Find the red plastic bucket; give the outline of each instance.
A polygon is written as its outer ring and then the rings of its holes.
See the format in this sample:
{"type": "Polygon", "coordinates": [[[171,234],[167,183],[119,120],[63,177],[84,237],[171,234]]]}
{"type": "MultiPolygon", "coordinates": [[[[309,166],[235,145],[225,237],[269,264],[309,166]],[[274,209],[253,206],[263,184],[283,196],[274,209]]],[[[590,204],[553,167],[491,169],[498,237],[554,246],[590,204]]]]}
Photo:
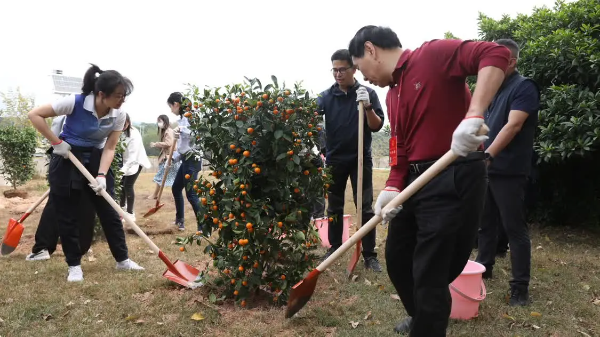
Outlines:
{"type": "MultiPolygon", "coordinates": [[[[326,248],[330,248],[331,246],[328,239],[328,218],[318,218],[314,220],[318,231],[319,237],[320,237],[322,246],[326,248]]],[[[349,237],[349,232],[351,216],[349,215],[343,215],[343,224],[342,243],[346,242],[349,237]]]]}

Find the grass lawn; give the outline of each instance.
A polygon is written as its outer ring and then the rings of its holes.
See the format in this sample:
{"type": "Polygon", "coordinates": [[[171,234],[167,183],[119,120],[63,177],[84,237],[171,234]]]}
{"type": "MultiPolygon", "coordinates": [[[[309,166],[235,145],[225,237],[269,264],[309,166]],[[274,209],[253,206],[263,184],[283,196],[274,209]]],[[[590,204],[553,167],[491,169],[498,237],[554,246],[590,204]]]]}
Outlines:
{"type": "MultiPolygon", "coordinates": [[[[230,302],[210,304],[205,290],[187,290],[161,277],[166,267],[135,234],[127,234],[130,257],[147,269],[143,272],[117,272],[106,242],[101,240],[93,245],[93,255],[85,257],[82,263],[85,281],[79,284],[67,284],[66,279],[66,265],[60,248],[49,261],[29,262],[24,259],[30,251],[42,206],[25,223],[26,229],[19,248],[7,257],[0,258],[0,336],[307,336],[393,336],[393,325],[406,315],[385,272],[378,274],[366,272],[360,263],[356,270],[357,278],[353,281],[345,280],[345,267],[351,251],[320,278],[318,287],[312,299],[296,318],[284,319],[284,308],[260,304],[242,309],[230,302]],[[197,321],[190,318],[198,312],[205,318],[197,321]],[[360,323],[354,328],[349,321],[360,323]]],[[[451,322],[448,336],[600,336],[600,238],[584,231],[565,228],[541,229],[534,227],[532,231],[533,250],[531,296],[533,303],[527,308],[509,308],[505,302],[510,270],[509,258],[499,259],[494,281],[486,282],[488,296],[481,304],[479,318],[469,321],[451,322]]],[[[174,207],[170,190],[164,190],[164,208],[147,220],[141,217],[155,202],[145,199],[154,187],[151,181],[153,174],[147,173],[140,175],[136,185],[137,198],[135,207],[138,223],[144,230],[158,230],[170,227],[174,217],[174,207]]],[[[195,266],[203,266],[207,258],[199,248],[189,247],[189,251],[181,252],[172,243],[179,233],[150,236],[172,260],[181,259],[195,266]]],[[[10,206],[0,210],[0,232],[4,234],[9,217],[17,218],[22,214],[19,209],[10,206]]],[[[33,197],[42,195],[46,183],[38,179],[27,184],[26,188],[33,197]]],[[[381,225],[378,229],[378,249],[381,262],[385,264],[384,253],[385,230],[381,225]]],[[[191,207],[186,203],[186,234],[195,231],[191,207]]],[[[374,170],[374,186],[382,188],[388,172],[374,170]]],[[[347,214],[354,214],[353,205],[348,201],[346,208],[347,214]]],[[[351,201],[349,187],[346,200],[351,201]]]]}

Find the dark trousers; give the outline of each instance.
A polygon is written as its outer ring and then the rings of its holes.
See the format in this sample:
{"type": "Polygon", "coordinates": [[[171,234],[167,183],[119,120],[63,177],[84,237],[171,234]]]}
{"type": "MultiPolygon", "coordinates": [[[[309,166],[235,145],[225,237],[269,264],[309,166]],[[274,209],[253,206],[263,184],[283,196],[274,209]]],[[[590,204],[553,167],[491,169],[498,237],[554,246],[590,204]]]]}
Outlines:
{"type": "MultiPolygon", "coordinates": [[[[348,177],[350,177],[353,194],[354,203],[356,207],[356,190],[358,165],[357,161],[346,163],[333,163],[330,165],[333,182],[329,189],[328,198],[328,205],[327,214],[334,219],[328,226],[328,235],[329,241],[332,246],[330,251],[334,251],[342,245],[343,221],[345,198],[345,193],[348,177]]],[[[365,158],[363,168],[362,214],[362,222],[361,226],[365,224],[375,215],[372,207],[373,199],[373,188],[372,175],[373,165],[371,159],[365,158]]],[[[375,228],[362,238],[362,250],[363,257],[376,256],[375,250],[376,238],[376,230],[375,228]]]]}
{"type": "MultiPolygon", "coordinates": [[[[54,196],[50,194],[47,202],[42,212],[40,220],[35,235],[35,243],[31,252],[35,254],[46,248],[51,255],[56,249],[59,237],[58,223],[55,211],[54,196]]],[[[94,231],[95,220],[96,214],[92,203],[86,198],[79,199],[79,204],[72,208],[76,213],[79,225],[79,245],[82,255],[88,251],[92,243],[94,231]]]]}
{"type": "Polygon", "coordinates": [[[125,201],[127,201],[127,212],[131,214],[133,213],[134,207],[135,198],[134,185],[142,169],[140,164],[138,170],[135,174],[128,176],[123,176],[121,182],[121,186],[122,188],[120,198],[120,205],[122,208],[125,204],[125,201]]]}
{"type": "Polygon", "coordinates": [[[523,176],[510,176],[490,175],[485,205],[484,216],[479,234],[479,247],[477,261],[485,266],[488,270],[492,270],[495,263],[495,257],[498,238],[498,229],[501,225],[506,232],[511,250],[510,254],[513,278],[510,282],[511,286],[528,286],[530,279],[531,255],[531,242],[525,216],[524,194],[527,183],[527,178],[523,176]]]}
{"type": "Polygon", "coordinates": [[[81,250],[79,245],[80,225],[75,210],[79,200],[86,197],[91,202],[98,216],[110,249],[113,256],[117,262],[125,261],[128,257],[128,252],[122,223],[118,214],[102,196],[97,196],[90,187],[86,186],[82,189],[71,189],[70,195],[66,196],[51,194],[54,199],[56,207],[56,214],[59,225],[59,232],[63,250],[66,257],[66,261],[69,266],[75,266],[80,264],[81,258],[81,250]]]}
{"type": "MultiPolygon", "coordinates": [[[[184,202],[182,192],[183,189],[185,189],[186,196],[193,209],[196,218],[198,218],[200,209],[200,202],[196,191],[192,189],[193,184],[189,184],[197,179],[198,173],[201,169],[202,165],[201,161],[197,161],[192,157],[188,159],[183,159],[175,178],[172,187],[172,194],[174,198],[176,209],[176,222],[180,223],[184,223],[184,202]],[[185,179],[186,174],[190,174],[190,179],[185,179]]],[[[181,156],[185,158],[185,155],[181,156]]]]}
{"type": "MultiPolygon", "coordinates": [[[[484,160],[456,163],[443,171],[406,202],[403,209],[390,223],[385,253],[388,274],[398,293],[407,312],[413,319],[410,336],[437,337],[445,336],[451,310],[451,296],[449,290],[449,284],[460,275],[469,258],[479,225],[483,209],[486,186],[486,169],[484,160]]],[[[409,184],[418,176],[411,174],[408,178],[409,184]]]]}

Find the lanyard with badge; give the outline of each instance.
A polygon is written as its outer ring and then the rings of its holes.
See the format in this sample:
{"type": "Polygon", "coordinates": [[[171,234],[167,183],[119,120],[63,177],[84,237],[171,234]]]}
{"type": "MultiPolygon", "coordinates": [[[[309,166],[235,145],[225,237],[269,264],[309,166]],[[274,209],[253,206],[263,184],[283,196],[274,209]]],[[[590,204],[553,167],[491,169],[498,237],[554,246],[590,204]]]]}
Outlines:
{"type": "MultiPolygon", "coordinates": [[[[395,166],[398,164],[397,151],[397,124],[393,121],[396,121],[394,117],[398,118],[400,116],[394,116],[390,109],[389,115],[391,130],[391,136],[389,142],[389,160],[390,166],[395,166]]],[[[400,111],[400,95],[402,87],[403,80],[404,74],[404,70],[403,68],[400,76],[400,80],[398,86],[397,102],[396,103],[397,106],[396,115],[399,115],[400,111]]]]}

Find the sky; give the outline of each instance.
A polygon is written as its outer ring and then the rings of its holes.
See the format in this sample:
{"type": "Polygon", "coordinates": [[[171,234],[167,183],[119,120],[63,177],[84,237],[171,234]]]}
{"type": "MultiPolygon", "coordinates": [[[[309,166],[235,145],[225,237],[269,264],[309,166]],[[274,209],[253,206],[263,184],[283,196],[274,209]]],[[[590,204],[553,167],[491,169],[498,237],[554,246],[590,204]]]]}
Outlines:
{"type": "MultiPolygon", "coordinates": [[[[2,0],[0,4],[0,30],[3,34],[0,56],[0,92],[19,87],[23,93],[34,96],[38,105],[54,101],[50,75],[54,69],[61,69],[64,75],[82,77],[91,62],[102,68],[117,70],[132,80],[135,89],[123,106],[134,122],[154,122],[160,113],[170,115],[166,100],[172,91],[186,91],[186,83],[211,87],[243,82],[244,77],[258,77],[265,86],[273,75],[289,84],[302,80],[304,87],[316,95],[333,84],[330,56],[335,50],[345,48],[358,29],[370,24],[390,27],[396,32],[405,48],[414,49],[430,39],[442,38],[448,30],[461,39],[478,38],[477,18],[479,11],[498,20],[504,14],[515,16],[519,13],[530,14],[534,7],[553,6],[555,0],[514,0],[492,1],[470,0],[436,1],[429,0],[411,1],[376,0],[362,1],[347,0],[343,1],[307,0],[300,2],[291,2],[270,0],[232,1],[173,0],[161,1],[106,0],[102,1],[38,0],[2,0]]],[[[375,88],[380,100],[384,103],[387,88],[375,88]]],[[[362,81],[362,75],[357,71],[357,80],[362,81]]]]}

